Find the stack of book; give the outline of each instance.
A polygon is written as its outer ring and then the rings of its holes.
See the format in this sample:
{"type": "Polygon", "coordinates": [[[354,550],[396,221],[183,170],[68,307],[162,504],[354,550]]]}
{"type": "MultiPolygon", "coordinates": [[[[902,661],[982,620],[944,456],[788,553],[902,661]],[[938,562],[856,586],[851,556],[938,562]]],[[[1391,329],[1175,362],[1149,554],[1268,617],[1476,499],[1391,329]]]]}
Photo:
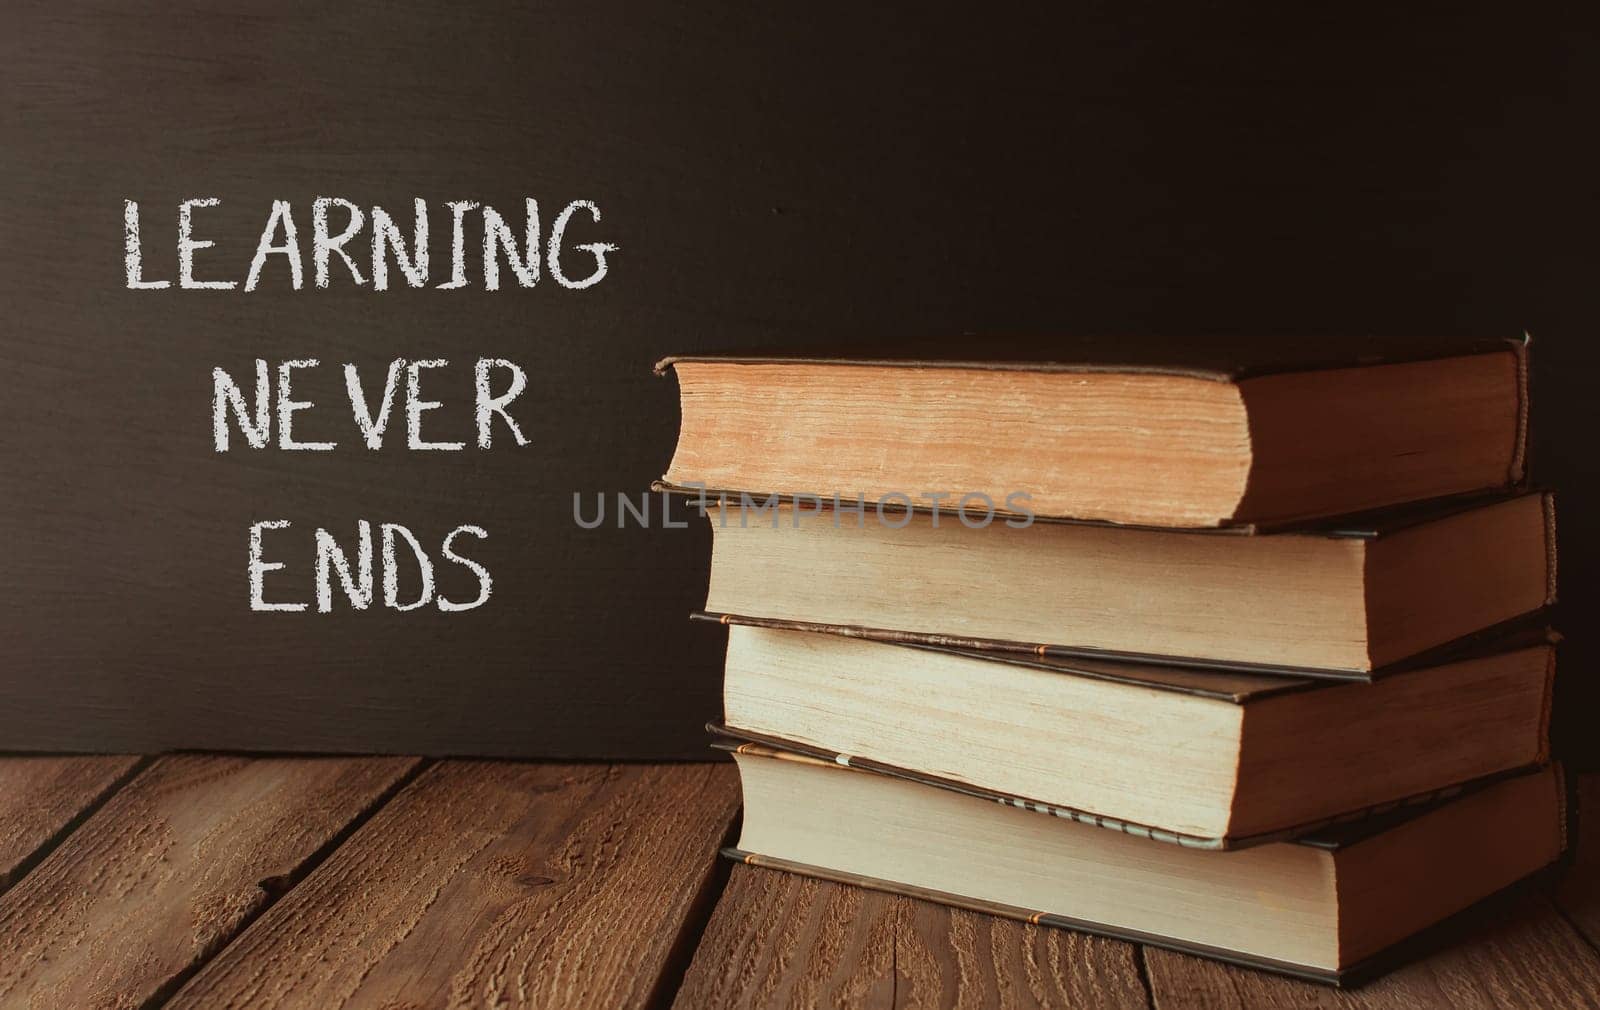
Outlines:
{"type": "Polygon", "coordinates": [[[736,857],[747,862],[1336,982],[1351,982],[1402,953],[1412,935],[1557,861],[1567,847],[1567,794],[1548,748],[1555,637],[1540,620],[1556,586],[1552,497],[1526,486],[1527,342],[1361,341],[1332,344],[1076,345],[1064,361],[987,348],[911,358],[785,358],[727,355],[667,358],[681,385],[682,421],[676,454],[660,486],[702,498],[715,539],[705,619],[728,626],[724,724],[712,729],[740,768],[745,810],[736,857]]]}

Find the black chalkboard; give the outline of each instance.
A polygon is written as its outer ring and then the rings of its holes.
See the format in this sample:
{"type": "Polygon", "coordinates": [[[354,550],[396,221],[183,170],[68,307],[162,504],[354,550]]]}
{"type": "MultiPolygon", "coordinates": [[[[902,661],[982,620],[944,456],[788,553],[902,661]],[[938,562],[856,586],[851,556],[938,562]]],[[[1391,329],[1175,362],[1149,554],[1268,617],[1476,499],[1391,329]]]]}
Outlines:
{"type": "MultiPolygon", "coordinates": [[[[1561,489],[1562,594],[1580,619],[1595,603],[1595,398],[1584,389],[1596,363],[1593,72],[1577,60],[1596,40],[1535,13],[1456,8],[1434,15],[1341,6],[1247,14],[1212,7],[1080,5],[1041,11],[756,5],[408,4],[86,5],[6,4],[0,46],[0,552],[0,749],[147,751],[166,747],[594,756],[701,755],[703,722],[717,715],[721,636],[684,618],[702,600],[710,538],[703,529],[578,528],[571,496],[639,494],[667,463],[675,433],[676,389],[649,369],[662,354],[732,346],[796,347],[948,333],[1279,334],[1286,341],[1333,333],[1535,334],[1535,475],[1561,489]],[[434,283],[446,277],[447,200],[492,204],[519,230],[527,197],[549,218],[572,200],[593,201],[604,217],[573,224],[584,240],[616,243],[605,279],[592,287],[412,288],[292,287],[281,257],[268,262],[254,291],[128,290],[124,273],[124,200],[139,202],[146,277],[175,278],[178,203],[209,196],[196,275],[242,283],[273,200],[290,201],[302,232],[320,195],[386,208],[406,230],[415,197],[433,208],[434,283]],[[430,548],[461,523],[487,531],[471,552],[494,574],[494,598],[480,608],[257,613],[247,605],[247,529],[270,518],[294,523],[271,534],[281,598],[310,599],[313,529],[353,536],[358,521],[402,523],[430,548]],[[355,363],[378,384],[390,359],[450,361],[428,379],[438,437],[471,438],[472,362],[500,357],[526,368],[529,389],[512,409],[530,444],[456,453],[364,448],[352,432],[339,365],[355,363]],[[295,377],[297,437],[339,439],[337,451],[214,450],[211,370],[249,377],[256,359],[322,361],[295,377]]],[[[1572,635],[1563,711],[1592,705],[1582,635],[1572,635]]]]}

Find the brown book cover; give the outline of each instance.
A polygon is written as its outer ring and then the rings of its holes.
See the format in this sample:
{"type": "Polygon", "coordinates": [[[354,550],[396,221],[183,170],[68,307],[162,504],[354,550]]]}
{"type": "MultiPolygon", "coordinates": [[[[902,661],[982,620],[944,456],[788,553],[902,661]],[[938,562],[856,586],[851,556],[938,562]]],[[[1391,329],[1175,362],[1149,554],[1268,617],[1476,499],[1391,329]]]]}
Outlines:
{"type": "MultiPolygon", "coordinates": [[[[730,846],[722,850],[724,856],[738,862],[896,894],[1029,923],[1066,928],[1114,939],[1150,945],[1340,987],[1355,986],[1435,948],[1439,942],[1510,894],[1554,873],[1570,861],[1576,842],[1578,808],[1574,780],[1558,764],[1553,768],[1558,780],[1561,854],[1554,863],[1396,944],[1343,969],[1330,971],[1056,914],[1046,910],[1017,907],[764,855],[730,846]]],[[[1536,767],[1489,777],[1362,813],[1358,817],[1311,828],[1299,837],[1260,839],[1334,850],[1353,845],[1431,811],[1442,804],[1511,777],[1540,770],[1536,767]]],[[[711,725],[717,748],[780,760],[827,761],[870,774],[897,775],[935,788],[948,789],[1043,814],[1065,817],[1063,812],[925,776],[917,776],[807,749],[785,742],[752,742],[738,731],[711,725]]],[[[1081,823],[1165,842],[1191,843],[1102,818],[1071,818],[1081,823]]]]}
{"type": "Polygon", "coordinates": [[[682,361],[711,361],[742,364],[796,363],[896,367],[1173,375],[1227,382],[1267,375],[1414,362],[1510,351],[1526,356],[1529,337],[1441,337],[1369,334],[1296,341],[1264,337],[1230,336],[1183,339],[1105,335],[1080,337],[999,336],[949,335],[885,340],[868,351],[857,345],[835,351],[811,350],[800,352],[737,350],[666,356],[655,364],[655,373],[663,374],[682,361]]]}
{"type": "Polygon", "coordinates": [[[1308,689],[1320,682],[1371,682],[1384,677],[1445,662],[1508,651],[1538,642],[1558,643],[1561,636],[1544,625],[1549,612],[1543,608],[1372,670],[1329,669],[1123,652],[1060,644],[1024,642],[836,624],[826,624],[697,610],[689,615],[693,621],[835,635],[906,647],[948,651],[999,662],[1017,663],[1062,673],[1176,689],[1179,684],[1194,692],[1241,702],[1267,692],[1308,689]],[[1217,680],[1218,674],[1233,674],[1233,680],[1217,680]]]}
{"type": "MultiPolygon", "coordinates": [[[[1518,485],[1490,492],[1475,492],[1409,503],[1337,517],[1290,523],[1177,528],[1044,515],[1032,515],[1031,522],[1038,523],[1152,530],[1202,536],[1245,536],[1288,532],[1340,539],[1375,539],[1410,527],[1493,504],[1535,494],[1543,496],[1546,519],[1548,551],[1551,555],[1551,590],[1554,594],[1555,511],[1554,492],[1548,489],[1518,485]]],[[[755,507],[763,507],[770,501],[824,511],[837,507],[852,510],[863,503],[851,498],[823,498],[820,503],[786,493],[676,485],[659,479],[649,485],[652,492],[675,495],[700,508],[724,507],[737,508],[745,498],[755,507]]],[[[881,503],[885,516],[898,516],[906,512],[928,514],[929,510],[915,504],[909,508],[897,503],[881,503]]],[[[997,506],[996,517],[1014,515],[997,506]]],[[[875,509],[881,506],[865,503],[875,509]]]]}
{"type": "MultiPolygon", "coordinates": [[[[1047,647],[1025,647],[1003,642],[1004,650],[971,647],[968,640],[943,635],[944,641],[904,641],[893,638],[878,638],[876,629],[835,628],[786,621],[697,612],[690,615],[692,621],[855,637],[903,647],[949,653],[1055,673],[1183,693],[1243,704],[1270,696],[1331,686],[1328,682],[1356,679],[1321,676],[1328,671],[1314,671],[1310,674],[1272,669],[1244,669],[1185,661],[1156,662],[1063,652],[1047,647]]],[[[1391,675],[1426,666],[1508,653],[1539,645],[1558,645],[1563,637],[1552,628],[1532,620],[1521,620],[1503,628],[1489,629],[1452,644],[1430,661],[1379,671],[1380,675],[1391,675]]]]}
{"type": "Polygon", "coordinates": [[[714,748],[732,753],[747,753],[776,758],[795,756],[922,784],[1053,817],[1178,846],[1220,852],[1291,840],[1333,849],[1392,824],[1391,818],[1412,810],[1423,809],[1500,780],[1529,772],[1548,763],[1548,752],[1533,764],[1505,771],[1272,832],[1246,836],[1214,837],[1186,834],[1015,795],[913,769],[909,769],[722,724],[707,724],[714,748]]]}
{"type": "MultiPolygon", "coordinates": [[[[654,365],[655,374],[664,375],[681,363],[776,364],[1059,373],[1161,375],[1231,383],[1268,376],[1408,363],[1509,352],[1515,356],[1516,408],[1514,443],[1504,477],[1496,491],[1511,491],[1528,486],[1529,338],[1526,334],[1516,338],[1401,337],[1368,335],[1301,341],[1235,337],[1185,340],[1109,338],[975,338],[971,335],[886,341],[871,350],[810,351],[803,353],[735,351],[666,356],[654,365]]],[[[1330,517],[1280,518],[1239,518],[1216,525],[1177,524],[1159,527],[1249,533],[1326,526],[1330,517]]],[[[740,491],[784,499],[771,488],[713,488],[687,487],[661,479],[652,484],[653,490],[736,499],[740,491]]],[[[1141,524],[1051,515],[1048,520],[1130,525],[1141,524]]],[[[839,504],[853,507],[878,502],[840,497],[839,504]]],[[[1439,499],[1481,497],[1481,489],[1439,499]]],[[[995,515],[1010,517],[1017,514],[997,507],[995,515]]]]}

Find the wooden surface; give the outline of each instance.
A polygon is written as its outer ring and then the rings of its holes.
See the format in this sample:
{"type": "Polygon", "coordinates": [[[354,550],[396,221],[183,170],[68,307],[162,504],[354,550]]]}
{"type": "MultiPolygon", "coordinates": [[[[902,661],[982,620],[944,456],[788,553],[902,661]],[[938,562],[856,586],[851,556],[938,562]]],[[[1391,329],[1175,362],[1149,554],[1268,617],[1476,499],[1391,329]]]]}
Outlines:
{"type": "Polygon", "coordinates": [[[135,767],[138,759],[128,756],[87,757],[21,756],[0,760],[0,892],[4,890],[51,847],[79,819],[135,767]]]}
{"type": "MultiPolygon", "coordinates": [[[[1583,841],[1572,870],[1554,885],[1501,898],[1452,928],[1431,953],[1356,990],[1340,991],[1163,951],[724,862],[716,854],[737,814],[737,781],[729,764],[631,765],[353,759],[274,759],[183,755],[153,759],[0,758],[0,851],[24,872],[0,898],[0,1010],[267,1008],[282,1010],[673,1007],[685,1010],[736,1008],[1240,1008],[1600,1007],[1600,846],[1583,841]]],[[[1600,775],[1581,783],[1586,810],[1600,800],[1600,775]]]]}
{"type": "Polygon", "coordinates": [[[888,894],[741,865],[735,867],[674,1004],[683,1010],[706,1008],[956,1006],[978,1008],[1024,1007],[1146,1007],[1135,946],[1072,932],[1019,923],[888,894]]]}
{"type": "Polygon", "coordinates": [[[448,762],[429,769],[304,882],[209,964],[169,1005],[197,1010],[220,1006],[363,1008],[458,1006],[644,1007],[655,1001],[657,985],[679,954],[679,933],[708,901],[714,860],[739,800],[735,769],[728,765],[650,766],[586,766],[448,762]]]}
{"type": "Polygon", "coordinates": [[[192,970],[224,946],[253,915],[288,888],[416,763],[407,758],[260,760],[185,755],[161,758],[122,788],[0,899],[0,1005],[36,1007],[142,1006],[170,992],[192,970]]]}

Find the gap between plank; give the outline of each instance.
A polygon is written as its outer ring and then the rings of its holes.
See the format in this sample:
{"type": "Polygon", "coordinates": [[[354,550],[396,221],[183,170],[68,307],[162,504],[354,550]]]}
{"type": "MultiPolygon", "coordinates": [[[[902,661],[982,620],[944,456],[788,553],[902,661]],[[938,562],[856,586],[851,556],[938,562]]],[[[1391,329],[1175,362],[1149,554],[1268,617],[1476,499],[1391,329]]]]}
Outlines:
{"type": "Polygon", "coordinates": [[[712,915],[724,892],[731,876],[732,862],[721,855],[721,850],[732,844],[738,833],[743,813],[742,804],[734,813],[721,840],[712,855],[713,867],[679,926],[679,933],[645,1006],[666,1010],[673,1005],[699,948],[712,915]]]}
{"type": "Polygon", "coordinates": [[[157,755],[142,755],[125,771],[114,779],[48,838],[18,864],[9,883],[0,879],[0,895],[5,893],[23,881],[32,870],[62,844],[65,840],[127,784],[144,772],[156,759],[157,755]]]}
{"type": "Polygon", "coordinates": [[[1153,1010],[1158,1010],[1154,989],[1150,978],[1146,955],[1147,947],[1143,944],[1134,944],[1134,963],[1137,977],[1144,990],[1147,1006],[1153,1010]]]}
{"type": "Polygon", "coordinates": [[[289,874],[265,879],[257,883],[267,898],[259,907],[242,919],[226,941],[176,974],[151,994],[135,1010],[160,1010],[203,967],[230,947],[262,914],[313,872],[335,851],[422,773],[437,763],[437,759],[421,758],[401,776],[289,874]]]}
{"type": "Polygon", "coordinates": [[[894,925],[890,949],[891,959],[889,976],[891,989],[890,998],[890,1007],[894,1010],[899,1010],[899,985],[898,954],[902,929],[905,924],[901,921],[894,921],[894,925]]]}

